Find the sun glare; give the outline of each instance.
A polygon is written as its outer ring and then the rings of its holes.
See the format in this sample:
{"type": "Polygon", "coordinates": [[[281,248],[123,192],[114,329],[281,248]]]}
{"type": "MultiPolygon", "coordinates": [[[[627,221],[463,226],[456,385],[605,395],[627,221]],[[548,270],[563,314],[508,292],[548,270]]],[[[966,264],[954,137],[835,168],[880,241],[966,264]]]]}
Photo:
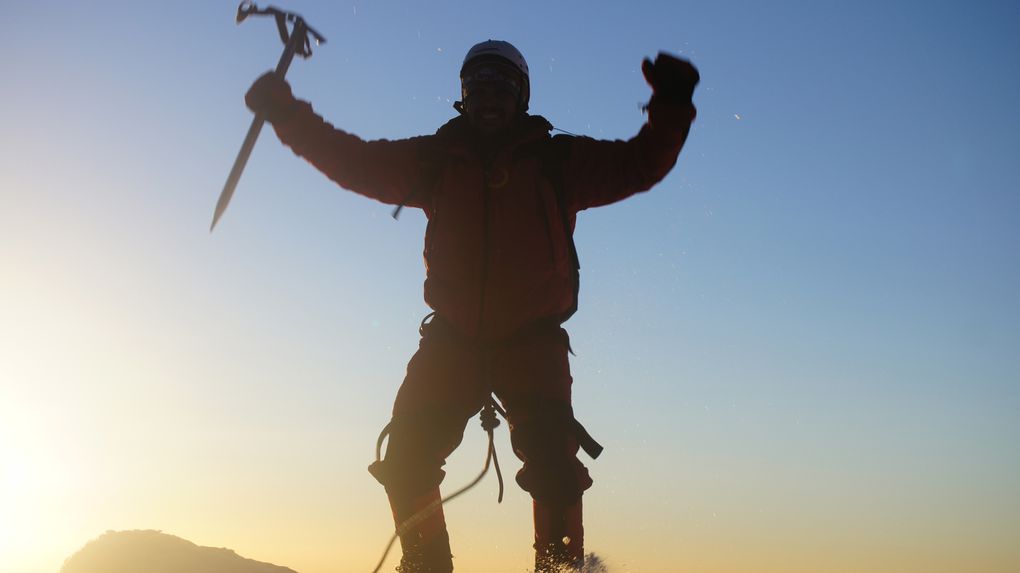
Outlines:
{"type": "Polygon", "coordinates": [[[57,322],[40,310],[26,289],[16,295],[6,309],[0,300],[2,315],[14,319],[4,328],[0,327],[0,346],[7,352],[0,361],[0,571],[30,573],[56,570],[68,550],[81,543],[81,539],[68,539],[72,521],[69,516],[85,498],[81,493],[87,489],[81,463],[83,454],[78,447],[82,434],[67,411],[67,404],[75,401],[55,391],[67,368],[54,358],[61,354],[55,337],[46,334],[60,331],[57,322]],[[40,569],[45,563],[50,569],[40,569]]]}
{"type": "MultiPolygon", "coordinates": [[[[0,554],[5,562],[12,559],[16,562],[27,559],[38,549],[38,544],[44,541],[47,518],[53,508],[54,492],[60,469],[45,458],[46,448],[39,444],[32,444],[32,436],[24,434],[23,429],[11,424],[11,417],[5,417],[0,423],[0,516],[0,554]]],[[[10,567],[15,563],[0,563],[3,568],[10,567]]]]}

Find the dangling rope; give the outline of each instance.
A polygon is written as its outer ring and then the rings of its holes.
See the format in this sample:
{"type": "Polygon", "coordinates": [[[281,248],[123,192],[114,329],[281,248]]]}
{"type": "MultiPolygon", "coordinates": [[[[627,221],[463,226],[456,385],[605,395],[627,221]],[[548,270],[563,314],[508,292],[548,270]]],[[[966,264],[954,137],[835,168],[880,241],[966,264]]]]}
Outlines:
{"type": "MultiPolygon", "coordinates": [[[[486,431],[488,438],[487,454],[483,468],[478,476],[464,487],[441,499],[432,502],[401,523],[397,528],[387,544],[379,561],[372,573],[378,573],[384,564],[394,544],[400,536],[415,528],[427,519],[443,505],[462,495],[476,486],[486,475],[491,465],[495,467],[499,487],[498,496],[498,504],[503,500],[504,486],[494,442],[494,430],[500,423],[496,413],[506,418],[506,413],[495,401],[490,395],[480,414],[482,428],[486,431]]],[[[389,432],[392,422],[382,430],[377,442],[376,453],[376,461],[381,462],[382,445],[389,432]]]]}

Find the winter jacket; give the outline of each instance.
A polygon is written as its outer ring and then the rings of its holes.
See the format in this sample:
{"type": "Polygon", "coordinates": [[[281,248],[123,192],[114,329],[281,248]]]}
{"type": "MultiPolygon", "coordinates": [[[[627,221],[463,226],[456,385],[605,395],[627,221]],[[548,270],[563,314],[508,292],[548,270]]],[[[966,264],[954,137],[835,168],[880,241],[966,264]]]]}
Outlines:
{"type": "Polygon", "coordinates": [[[673,168],[695,114],[693,106],[658,103],[653,99],[648,108],[648,121],[636,136],[626,141],[608,141],[576,136],[550,136],[551,124],[540,116],[524,116],[496,150],[487,153],[464,115],[454,118],[432,135],[399,140],[364,141],[325,122],[306,102],[299,102],[294,113],[273,126],[282,142],[344,188],[388,204],[422,208],[428,220],[424,249],[426,272],[425,301],[443,319],[466,337],[492,342],[505,339],[535,323],[567,316],[576,303],[570,235],[579,210],[609,204],[653,187],[673,168]]]}

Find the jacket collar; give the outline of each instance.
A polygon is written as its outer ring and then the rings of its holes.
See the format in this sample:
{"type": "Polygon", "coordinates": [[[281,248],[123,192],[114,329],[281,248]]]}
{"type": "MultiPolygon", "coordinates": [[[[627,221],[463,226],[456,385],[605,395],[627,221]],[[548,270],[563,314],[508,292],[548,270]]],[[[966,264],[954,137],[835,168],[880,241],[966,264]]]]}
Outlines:
{"type": "MultiPolygon", "coordinates": [[[[482,142],[466,116],[461,115],[453,118],[437,130],[436,135],[440,142],[452,152],[466,151],[470,152],[480,146],[482,142]]],[[[511,129],[501,148],[504,151],[509,151],[521,145],[549,137],[550,132],[554,126],[542,116],[525,114],[511,129]]]]}

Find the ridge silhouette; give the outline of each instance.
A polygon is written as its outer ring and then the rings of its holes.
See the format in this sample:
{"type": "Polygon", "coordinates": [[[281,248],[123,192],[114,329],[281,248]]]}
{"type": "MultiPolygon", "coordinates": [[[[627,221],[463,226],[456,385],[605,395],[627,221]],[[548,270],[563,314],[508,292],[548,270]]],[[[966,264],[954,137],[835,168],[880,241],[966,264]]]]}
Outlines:
{"type": "Polygon", "coordinates": [[[133,530],[117,532],[111,530],[91,541],[65,561],[59,573],[295,573],[292,569],[241,557],[230,549],[199,546],[187,540],[155,530],[133,530]]]}
{"type": "MultiPolygon", "coordinates": [[[[185,539],[156,530],[130,530],[126,531],[109,531],[88,543],[65,561],[59,573],[297,573],[294,569],[241,557],[231,549],[200,546],[185,539]]],[[[608,573],[609,569],[604,561],[593,553],[588,553],[581,573],[608,573]]]]}

